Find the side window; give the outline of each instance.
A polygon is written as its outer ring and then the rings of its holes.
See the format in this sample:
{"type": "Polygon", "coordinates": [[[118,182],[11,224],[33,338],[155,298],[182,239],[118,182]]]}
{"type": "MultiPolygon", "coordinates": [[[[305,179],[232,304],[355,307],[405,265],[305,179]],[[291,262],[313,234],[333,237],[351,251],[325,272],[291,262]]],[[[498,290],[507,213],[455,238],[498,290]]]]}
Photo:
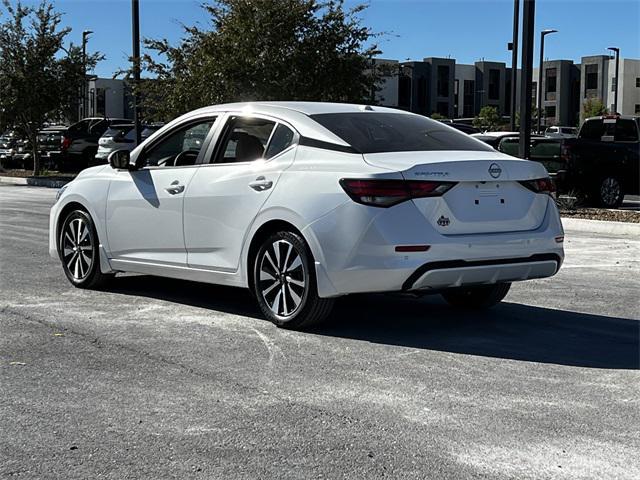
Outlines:
{"type": "Polygon", "coordinates": [[[173,132],[159,140],[144,156],[144,162],[143,166],[147,167],[154,166],[164,167],[171,166],[186,166],[195,164],[205,139],[216,119],[206,119],[196,123],[192,123],[185,127],[173,132]]]}
{"type": "Polygon", "coordinates": [[[294,132],[289,128],[282,124],[278,124],[278,125],[270,140],[265,157],[265,159],[269,159],[280,153],[289,147],[293,143],[294,137],[294,132]]]}
{"type": "Polygon", "coordinates": [[[275,122],[263,119],[248,117],[232,117],[229,121],[226,131],[219,148],[217,152],[217,157],[214,163],[227,163],[248,162],[263,158],[265,154],[265,150],[275,126],[275,122]]]}

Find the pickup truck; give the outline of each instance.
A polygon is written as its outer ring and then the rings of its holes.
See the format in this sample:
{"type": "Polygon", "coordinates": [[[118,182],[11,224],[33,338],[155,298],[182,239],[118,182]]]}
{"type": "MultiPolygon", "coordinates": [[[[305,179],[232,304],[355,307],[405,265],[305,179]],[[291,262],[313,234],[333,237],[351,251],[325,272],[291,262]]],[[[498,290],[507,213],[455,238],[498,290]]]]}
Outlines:
{"type": "Polygon", "coordinates": [[[638,194],[640,190],[640,117],[634,116],[607,115],[585,119],[577,138],[563,140],[561,148],[561,157],[564,162],[565,170],[559,172],[557,180],[561,189],[565,191],[574,191],[587,200],[587,204],[608,208],[616,208],[621,205],[626,194],[638,194]]]}

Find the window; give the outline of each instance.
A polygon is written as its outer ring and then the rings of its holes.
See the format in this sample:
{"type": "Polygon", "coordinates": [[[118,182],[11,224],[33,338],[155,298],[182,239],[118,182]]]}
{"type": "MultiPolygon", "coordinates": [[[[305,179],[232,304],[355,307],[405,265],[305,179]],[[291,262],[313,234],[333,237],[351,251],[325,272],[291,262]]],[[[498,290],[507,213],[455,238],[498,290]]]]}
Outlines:
{"type": "Polygon", "coordinates": [[[547,68],[546,71],[546,92],[551,93],[555,93],[557,85],[557,77],[556,68],[547,68]]]}
{"type": "Polygon", "coordinates": [[[437,113],[444,117],[449,117],[449,104],[446,102],[437,102],[436,107],[436,109],[437,113]]]}
{"type": "Polygon", "coordinates": [[[311,115],[312,119],[331,131],[361,153],[374,153],[412,151],[439,151],[450,150],[493,151],[491,147],[476,140],[463,133],[446,127],[441,123],[421,116],[397,113],[376,113],[360,112],[358,113],[332,113],[311,115]]]}
{"type": "Polygon", "coordinates": [[[635,104],[635,114],[640,114],[640,104],[635,104]]]}
{"type": "Polygon", "coordinates": [[[265,159],[269,159],[280,153],[293,144],[294,136],[294,132],[289,128],[282,124],[279,124],[272,136],[266,151],[265,159]]]}
{"type": "Polygon", "coordinates": [[[173,132],[162,138],[157,144],[153,145],[149,151],[144,154],[143,163],[145,167],[157,167],[180,166],[195,165],[197,159],[206,137],[215,122],[215,119],[209,118],[188,125],[173,132]]]}
{"type": "Polygon", "coordinates": [[[463,117],[474,117],[475,101],[475,81],[471,80],[464,80],[463,89],[463,117]]]}
{"type": "Polygon", "coordinates": [[[561,129],[561,133],[565,134],[574,135],[576,134],[576,129],[574,128],[570,128],[566,127],[561,129]]]}
{"type": "Polygon", "coordinates": [[[545,117],[551,119],[555,119],[556,115],[556,106],[554,105],[550,106],[546,106],[544,110],[545,114],[545,117]]]}
{"type": "Polygon", "coordinates": [[[489,69],[489,87],[488,98],[491,100],[499,100],[500,90],[501,72],[497,69],[489,69]]]}
{"type": "Polygon", "coordinates": [[[640,88],[640,77],[636,77],[636,87],[639,88],[640,88]]]}
{"type": "Polygon", "coordinates": [[[268,120],[252,117],[232,117],[227,124],[227,129],[218,151],[216,163],[231,163],[248,162],[264,158],[264,154],[268,143],[275,126],[275,122],[268,120]]]}
{"type": "Polygon", "coordinates": [[[627,120],[620,119],[616,122],[615,135],[615,141],[626,142],[633,142],[638,141],[638,135],[637,126],[634,120],[627,120]]]}
{"type": "Polygon", "coordinates": [[[598,85],[598,68],[597,64],[589,64],[591,65],[586,65],[585,70],[585,91],[590,90],[597,89],[598,85]]]}
{"type": "Polygon", "coordinates": [[[585,121],[580,131],[580,138],[591,140],[600,140],[604,132],[603,120],[597,120],[585,121]]]}
{"type": "Polygon", "coordinates": [[[438,65],[437,70],[437,95],[440,97],[449,97],[449,67],[445,65],[438,65]]]}

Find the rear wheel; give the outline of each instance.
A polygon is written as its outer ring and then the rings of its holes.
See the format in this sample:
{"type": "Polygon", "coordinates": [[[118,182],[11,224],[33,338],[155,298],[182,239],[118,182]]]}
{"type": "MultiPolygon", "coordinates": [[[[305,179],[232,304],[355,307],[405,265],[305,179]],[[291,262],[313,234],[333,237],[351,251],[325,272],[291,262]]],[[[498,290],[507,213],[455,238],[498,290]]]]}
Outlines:
{"type": "Polygon", "coordinates": [[[494,306],[503,300],[510,289],[511,283],[501,283],[493,285],[484,285],[468,287],[461,287],[448,290],[442,293],[443,298],[451,305],[459,308],[476,309],[489,308],[494,306]]]}
{"type": "Polygon", "coordinates": [[[98,238],[94,224],[89,214],[82,210],[75,210],[66,216],[61,229],[58,244],[58,250],[65,274],[71,283],[78,288],[101,288],[115,275],[111,274],[103,274],[100,270],[99,259],[98,238]]]}
{"type": "Polygon", "coordinates": [[[328,316],[334,303],[334,299],[327,299],[318,297],[313,260],[305,241],[297,234],[286,231],[280,231],[266,238],[258,251],[253,263],[253,289],[263,314],[272,322],[280,327],[296,329],[306,328],[320,323],[328,316]]]}
{"type": "Polygon", "coordinates": [[[600,206],[607,208],[618,208],[623,203],[624,193],[621,180],[614,176],[604,177],[599,186],[599,193],[598,198],[600,206]]]}

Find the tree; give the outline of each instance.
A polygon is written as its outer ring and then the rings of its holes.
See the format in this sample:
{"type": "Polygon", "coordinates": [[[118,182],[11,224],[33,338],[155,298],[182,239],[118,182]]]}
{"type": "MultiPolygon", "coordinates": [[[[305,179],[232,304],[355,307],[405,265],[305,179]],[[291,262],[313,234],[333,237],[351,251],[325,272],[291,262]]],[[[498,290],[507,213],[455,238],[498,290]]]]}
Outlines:
{"type": "Polygon", "coordinates": [[[184,27],[185,37],[174,47],[165,39],[143,41],[150,53],[142,56],[143,69],[154,77],[153,81],[141,82],[139,92],[146,120],[167,120],[190,110],[207,105],[226,102],[260,100],[301,100],[353,102],[370,101],[382,75],[380,69],[373,67],[372,58],[380,52],[372,41],[377,35],[362,25],[359,15],[367,6],[362,5],[346,10],[342,0],[321,1],[311,0],[216,0],[202,6],[210,19],[211,28],[205,30],[198,26],[184,27]]]}
{"type": "Polygon", "coordinates": [[[473,126],[482,130],[487,131],[491,131],[496,130],[499,126],[501,120],[496,107],[489,106],[485,106],[481,108],[478,116],[475,117],[473,121],[473,126]]]}
{"type": "MultiPolygon", "coordinates": [[[[64,42],[71,29],[60,27],[62,17],[47,0],[43,0],[36,7],[25,6],[19,1],[14,7],[9,0],[1,0],[8,18],[0,26],[0,129],[13,128],[26,138],[31,146],[34,166],[34,175],[38,174],[40,169],[38,139],[38,132],[47,120],[69,115],[78,101],[80,87],[84,79],[84,61],[81,48],[72,44],[65,48],[64,42]]],[[[87,55],[86,66],[92,69],[100,58],[99,54],[87,55]]]]}
{"type": "Polygon", "coordinates": [[[589,99],[583,104],[582,113],[582,118],[584,119],[596,116],[599,116],[608,114],[608,110],[601,100],[597,99],[589,99]]]}

